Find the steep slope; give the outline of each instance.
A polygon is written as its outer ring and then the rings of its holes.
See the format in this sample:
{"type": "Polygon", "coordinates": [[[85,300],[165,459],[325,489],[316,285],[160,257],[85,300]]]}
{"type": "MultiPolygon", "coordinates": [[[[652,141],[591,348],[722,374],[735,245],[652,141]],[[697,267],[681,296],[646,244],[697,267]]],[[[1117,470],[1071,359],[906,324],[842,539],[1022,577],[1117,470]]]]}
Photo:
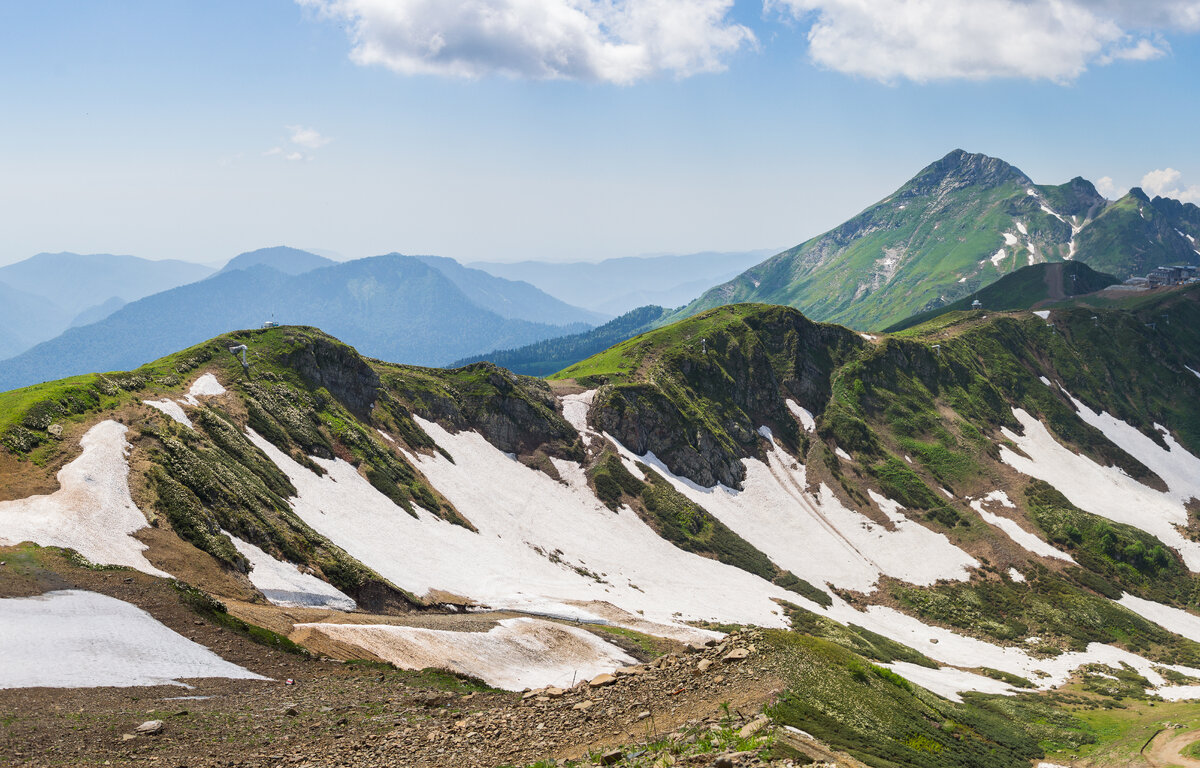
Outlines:
{"type": "Polygon", "coordinates": [[[285,274],[294,275],[302,274],[311,270],[336,264],[333,260],[305,251],[285,246],[275,246],[247,252],[237,255],[223,266],[220,272],[225,272],[248,269],[255,266],[266,266],[285,274]]]}
{"type": "Polygon", "coordinates": [[[413,256],[419,260],[441,272],[475,304],[506,318],[562,325],[574,323],[600,324],[610,318],[606,315],[581,309],[566,303],[524,281],[512,280],[496,277],[483,270],[466,267],[451,258],[431,256],[413,256]]]}
{"type": "Polygon", "coordinates": [[[514,349],[498,350],[456,361],[451,368],[485,360],[520,374],[538,376],[547,376],[654,327],[669,313],[659,306],[645,306],[631,311],[596,328],[582,333],[552,338],[514,349]]]}
{"type": "Polygon", "coordinates": [[[259,325],[273,316],[279,322],[312,322],[356,343],[368,355],[425,364],[439,364],[488,349],[516,346],[582,328],[507,320],[475,305],[438,271],[410,257],[384,256],[338,264],[291,277],[264,266],[225,272],[210,279],[157,294],[128,305],[97,324],[72,329],[0,365],[0,390],[86,371],[129,368],[220,333],[259,325]]]}
{"type": "Polygon", "coordinates": [[[1038,308],[1041,304],[1100,291],[1121,281],[1113,276],[1096,271],[1082,262],[1067,262],[1027,266],[1007,275],[978,291],[940,308],[919,314],[887,328],[886,332],[896,332],[928,321],[940,315],[955,311],[967,311],[973,309],[977,301],[983,310],[1010,310],[1038,308]]]}
{"type": "Polygon", "coordinates": [[[1123,279],[1163,264],[1198,261],[1194,241],[1200,209],[1173,201],[1151,202],[1138,190],[1110,205],[1088,181],[1078,178],[1059,186],[1037,186],[1021,171],[998,159],[957,150],[922,171],[892,195],[833,230],[779,254],[710,291],[676,315],[676,319],[724,304],[751,300],[795,306],[817,319],[842,323],[861,329],[885,328],[918,313],[947,305],[1024,266],[1075,259],[1123,279]]]}
{"type": "Polygon", "coordinates": [[[767,250],[742,252],[705,252],[692,254],[615,258],[594,262],[553,262],[531,261],[510,263],[476,262],[467,265],[510,280],[527,282],[570,304],[613,315],[619,315],[641,306],[653,304],[669,307],[679,306],[695,298],[711,286],[734,276],[773,252],[767,250]]]}

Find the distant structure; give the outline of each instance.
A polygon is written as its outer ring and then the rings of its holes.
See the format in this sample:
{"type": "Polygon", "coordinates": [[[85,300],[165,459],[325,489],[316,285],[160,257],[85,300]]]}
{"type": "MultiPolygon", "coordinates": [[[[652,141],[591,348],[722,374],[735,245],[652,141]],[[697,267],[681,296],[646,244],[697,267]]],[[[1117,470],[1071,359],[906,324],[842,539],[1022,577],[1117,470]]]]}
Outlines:
{"type": "Polygon", "coordinates": [[[273,320],[270,320],[262,323],[261,328],[266,329],[279,327],[279,323],[273,320]]]}
{"type": "Polygon", "coordinates": [[[248,349],[246,345],[242,344],[228,348],[229,352],[236,357],[240,350],[240,361],[247,376],[249,375],[249,368],[246,354],[248,349]]]}
{"type": "Polygon", "coordinates": [[[979,299],[975,299],[972,303],[971,307],[973,310],[977,310],[982,309],[982,304],[979,299]]]}
{"type": "Polygon", "coordinates": [[[1161,266],[1151,271],[1144,277],[1131,277],[1122,284],[1131,288],[1157,288],[1174,286],[1194,282],[1200,282],[1200,267],[1193,265],[1176,265],[1172,266],[1161,266]]]}

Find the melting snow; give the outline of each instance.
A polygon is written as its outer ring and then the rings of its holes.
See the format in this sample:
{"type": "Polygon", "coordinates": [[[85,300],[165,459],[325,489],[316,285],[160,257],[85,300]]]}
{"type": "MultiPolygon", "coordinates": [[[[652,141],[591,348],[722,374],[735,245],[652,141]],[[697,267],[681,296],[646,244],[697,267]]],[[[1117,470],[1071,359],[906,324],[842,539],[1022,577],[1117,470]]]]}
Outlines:
{"type": "Polygon", "coordinates": [[[1006,246],[1013,246],[1017,245],[1019,241],[1017,237],[1011,233],[1007,232],[1003,234],[1006,246]]]}
{"type": "Polygon", "coordinates": [[[235,547],[254,567],[248,575],[250,581],[273,604],[288,607],[307,607],[328,608],[341,611],[353,611],[357,607],[355,601],[328,583],[309,574],[303,573],[292,563],[278,560],[255,545],[240,539],[226,531],[221,531],[230,538],[235,547]]]}
{"type": "Polygon", "coordinates": [[[1043,212],[1055,218],[1064,223],[1068,223],[1061,215],[1054,211],[1044,204],[1040,206],[1043,212]]]}
{"type": "Polygon", "coordinates": [[[839,446],[835,448],[835,454],[842,459],[849,461],[853,461],[852,456],[845,451],[839,446]]]}
{"type": "Polygon", "coordinates": [[[958,694],[963,691],[977,691],[987,693],[1011,695],[1014,691],[1010,685],[1001,681],[950,667],[944,667],[933,669],[908,662],[893,662],[879,665],[890,669],[908,680],[952,701],[962,703],[962,698],[958,694]]]}
{"type": "Polygon", "coordinates": [[[891,531],[859,513],[845,508],[824,484],[816,497],[807,492],[806,470],[769,438],[768,464],[752,458],[742,460],[746,471],[742,492],[720,485],[708,489],[672,474],[652,453],[641,458],[688,498],[704,508],[741,537],[768,555],[776,564],[817,586],[833,585],[859,591],[872,591],[881,574],[926,586],[942,579],[965,580],[977,562],[942,535],[906,518],[899,510],[903,507],[875,493],[871,495],[895,527],[891,531]]]}
{"type": "Polygon", "coordinates": [[[1050,315],[1050,310],[1037,310],[1032,313],[1044,320],[1048,319],[1050,315]]]}
{"type": "Polygon", "coordinates": [[[878,338],[873,335],[865,333],[860,333],[859,335],[866,340],[870,341],[874,341],[878,338]]]}
{"type": "Polygon", "coordinates": [[[617,647],[582,629],[537,619],[517,618],[503,620],[488,632],[459,632],[389,625],[302,624],[297,627],[316,630],[339,640],[352,643],[402,668],[415,669],[442,667],[481,678],[492,686],[512,690],[552,686],[567,687],[618,667],[636,664],[636,660],[617,647]]]}
{"type": "Polygon", "coordinates": [[[1023,222],[1019,221],[1015,222],[1017,228],[1021,235],[1027,236],[1028,232],[1026,227],[1023,222]]]}
{"type": "Polygon", "coordinates": [[[394,444],[395,442],[394,438],[393,438],[385,432],[383,430],[377,429],[378,434],[387,441],[394,444]]]}
{"type": "Polygon", "coordinates": [[[1044,541],[1034,534],[1025,530],[1016,521],[988,511],[983,506],[987,503],[998,503],[1003,507],[1016,508],[1003,491],[993,491],[983,498],[971,501],[970,505],[987,523],[1002,530],[1016,543],[1028,551],[1035,554],[1071,562],[1075,562],[1069,554],[1060,551],[1044,541]]]}
{"type": "Polygon", "coordinates": [[[432,484],[478,529],[478,533],[448,523],[418,508],[415,519],[376,490],[346,461],[315,459],[328,473],[318,477],[252,431],[248,436],[289,476],[300,494],[290,502],[301,519],[393,583],[420,596],[439,589],[497,607],[555,612],[571,601],[608,601],[629,613],[643,611],[646,619],[678,627],[676,612],[686,619],[714,619],[781,626],[785,623],[771,597],[797,600],[797,596],[736,568],[684,552],[660,537],[627,507],[613,513],[593,496],[580,465],[553,459],[563,483],[511,459],[474,432],[449,433],[435,423],[417,419],[421,427],[455,458],[453,463],[440,454],[410,457],[432,484]]]}
{"type": "Polygon", "coordinates": [[[111,419],[91,427],[81,440],[82,454],[60,470],[57,476],[60,488],[52,494],[0,502],[0,544],[15,544],[28,540],[40,545],[72,548],[94,563],[128,566],[156,576],[170,577],[166,573],[152,566],[141,553],[148,547],[129,535],[148,526],[147,521],[130,496],[126,452],[129,446],[124,437],[127,428],[111,419]]]}
{"type": "Polygon", "coordinates": [[[597,390],[593,389],[577,394],[567,395],[561,398],[564,419],[574,427],[582,435],[588,432],[588,427],[586,419],[588,411],[593,403],[597,390]]]}
{"type": "Polygon", "coordinates": [[[1155,623],[1167,630],[1194,641],[1200,642],[1200,617],[1183,610],[1133,596],[1127,593],[1116,602],[1131,611],[1146,619],[1155,623]]]}
{"type": "Polygon", "coordinates": [[[815,429],[815,419],[811,412],[800,406],[793,400],[787,398],[786,405],[795,418],[797,418],[806,432],[813,432],[815,429]]]}
{"type": "Polygon", "coordinates": [[[1019,583],[1024,583],[1026,579],[1023,574],[1014,567],[1010,567],[1008,570],[1008,575],[1014,582],[1019,583]]]}
{"type": "Polygon", "coordinates": [[[194,426],[178,402],[170,399],[165,399],[160,401],[143,401],[144,404],[160,411],[179,423],[190,428],[194,426]]]}
{"type": "Polygon", "coordinates": [[[1200,377],[1200,372],[1197,371],[1189,366],[1185,366],[1186,369],[1198,377],[1200,377]]]}
{"type": "Polygon", "coordinates": [[[1006,258],[1006,252],[1004,248],[1000,248],[991,258],[991,262],[993,265],[998,267],[1002,261],[1006,258]]]}
{"type": "Polygon", "coordinates": [[[183,679],[214,677],[252,679],[266,679],[219,657],[210,650],[172,631],[141,609],[126,602],[90,591],[55,591],[36,597],[0,599],[0,688],[129,686],[170,684],[183,679]]]}
{"type": "Polygon", "coordinates": [[[1047,377],[1043,375],[1044,376],[1039,376],[1039,380],[1046,386],[1053,386],[1051,381],[1047,377]]]}
{"type": "Polygon", "coordinates": [[[225,393],[226,389],[221,385],[214,375],[210,373],[206,373],[200,377],[193,383],[185,400],[188,404],[195,405],[199,405],[198,397],[205,396],[217,396],[225,393]]]}
{"type": "MultiPolygon", "coordinates": [[[[1200,544],[1184,537],[1176,527],[1187,525],[1187,513],[1177,491],[1162,493],[1137,482],[1116,467],[1102,467],[1090,458],[1073,452],[1056,441],[1043,424],[1022,409],[1015,409],[1014,414],[1024,428],[1024,435],[1018,435],[1005,428],[1001,432],[1026,455],[1020,455],[1004,446],[1000,447],[1001,460],[1025,474],[1049,482],[1079,508],[1117,522],[1128,524],[1146,531],[1179,552],[1191,571],[1200,570],[1200,544]]],[[[1158,457],[1147,449],[1144,456],[1131,453],[1153,470],[1168,461],[1177,468],[1195,459],[1189,455],[1187,460],[1164,450],[1142,436],[1157,451],[1158,457]]],[[[1183,479],[1170,470],[1167,474],[1177,483],[1183,479]]],[[[1139,447],[1131,444],[1122,448],[1141,451],[1139,447]]],[[[1114,432],[1108,439],[1125,439],[1114,432]]],[[[1191,483],[1200,481],[1199,475],[1191,483]]],[[[1169,486],[1172,481],[1164,477],[1169,486]]]]}

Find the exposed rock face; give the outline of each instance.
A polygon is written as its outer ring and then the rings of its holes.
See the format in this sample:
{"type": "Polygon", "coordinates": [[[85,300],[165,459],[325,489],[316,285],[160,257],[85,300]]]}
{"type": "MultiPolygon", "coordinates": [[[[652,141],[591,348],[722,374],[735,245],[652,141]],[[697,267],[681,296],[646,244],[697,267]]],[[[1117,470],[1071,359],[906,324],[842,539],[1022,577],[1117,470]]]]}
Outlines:
{"type": "Polygon", "coordinates": [[[697,355],[673,351],[646,380],[602,387],[589,411],[589,423],[617,438],[622,444],[639,455],[652,452],[674,472],[708,487],[717,483],[740,488],[745,471],[740,459],[760,455],[758,428],[767,425],[784,445],[794,449],[801,443],[801,433],[785,402],[788,398],[818,414],[830,396],[830,374],[840,357],[862,346],[864,340],[844,328],[813,323],[795,310],[776,308],[731,321],[729,325],[705,338],[705,351],[697,355]]]}
{"type": "Polygon", "coordinates": [[[527,456],[539,451],[564,458],[582,458],[582,448],[576,430],[563,419],[549,386],[543,380],[515,374],[489,363],[475,363],[455,372],[456,376],[444,378],[437,386],[404,378],[391,385],[399,397],[412,404],[412,410],[424,418],[436,421],[454,430],[476,429],[493,445],[506,452],[527,456]]]}
{"type": "Polygon", "coordinates": [[[379,376],[353,348],[330,339],[318,336],[310,338],[307,344],[289,354],[286,363],[293,368],[312,386],[325,388],[351,411],[360,416],[366,416],[375,402],[380,384],[379,376]]]}

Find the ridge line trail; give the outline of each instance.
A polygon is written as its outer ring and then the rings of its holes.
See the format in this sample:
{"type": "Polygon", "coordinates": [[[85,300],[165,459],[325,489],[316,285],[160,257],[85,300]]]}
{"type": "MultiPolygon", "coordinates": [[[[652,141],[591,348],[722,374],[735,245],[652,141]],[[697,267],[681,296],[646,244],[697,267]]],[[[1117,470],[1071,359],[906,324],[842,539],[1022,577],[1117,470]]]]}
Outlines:
{"type": "Polygon", "coordinates": [[[1148,746],[1148,750],[1143,750],[1143,755],[1149,764],[1155,768],[1166,768],[1170,767],[1185,768],[1200,768],[1200,760],[1183,755],[1183,750],[1192,744],[1200,740],[1200,729],[1180,732],[1171,730],[1166,730],[1154,737],[1148,746]]]}

